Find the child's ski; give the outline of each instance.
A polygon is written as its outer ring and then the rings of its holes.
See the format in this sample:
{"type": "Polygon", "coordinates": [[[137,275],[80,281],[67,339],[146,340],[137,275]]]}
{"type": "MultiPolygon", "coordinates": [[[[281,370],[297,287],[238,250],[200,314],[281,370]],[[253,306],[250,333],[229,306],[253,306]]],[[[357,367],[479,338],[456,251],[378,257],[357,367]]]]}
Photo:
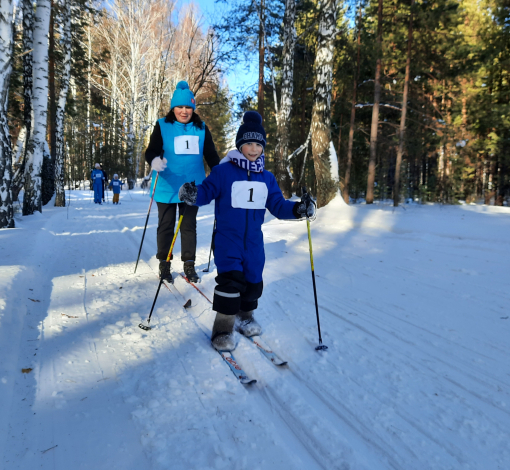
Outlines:
{"type": "Polygon", "coordinates": [[[287,361],[284,361],[275,353],[262,342],[262,341],[259,335],[255,336],[247,337],[252,343],[256,345],[260,352],[270,361],[277,366],[283,366],[287,365],[287,361]]]}
{"type": "Polygon", "coordinates": [[[236,361],[234,357],[230,351],[217,351],[228,365],[233,373],[240,382],[245,385],[250,385],[256,383],[256,379],[250,379],[236,361]]]}

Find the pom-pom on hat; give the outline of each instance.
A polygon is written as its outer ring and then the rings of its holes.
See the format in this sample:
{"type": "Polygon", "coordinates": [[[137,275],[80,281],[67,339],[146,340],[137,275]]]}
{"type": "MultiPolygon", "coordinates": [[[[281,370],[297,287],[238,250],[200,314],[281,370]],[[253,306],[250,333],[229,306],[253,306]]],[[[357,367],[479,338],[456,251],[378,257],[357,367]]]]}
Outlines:
{"type": "Polygon", "coordinates": [[[258,112],[252,111],[247,111],[243,117],[243,122],[237,133],[236,140],[236,146],[239,151],[244,144],[251,143],[255,143],[261,145],[264,149],[266,145],[266,133],[262,124],[262,117],[258,112]]]}
{"type": "Polygon", "coordinates": [[[186,106],[196,109],[196,104],[194,95],[190,89],[188,83],[185,81],[180,81],[177,85],[172,97],[171,102],[170,108],[172,109],[177,106],[186,106]]]}

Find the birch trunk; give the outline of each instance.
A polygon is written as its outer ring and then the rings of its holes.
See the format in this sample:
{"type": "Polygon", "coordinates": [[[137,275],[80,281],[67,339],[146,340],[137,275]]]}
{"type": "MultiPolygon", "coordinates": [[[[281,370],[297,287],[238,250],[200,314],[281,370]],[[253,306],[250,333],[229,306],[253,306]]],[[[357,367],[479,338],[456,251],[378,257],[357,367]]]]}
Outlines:
{"type": "Polygon", "coordinates": [[[343,196],[344,201],[349,205],[349,194],[350,178],[352,163],[352,157],[354,133],[356,109],[357,85],[360,67],[360,55],[362,10],[360,2],[359,11],[358,27],[357,48],[357,62],[356,71],[353,82],[353,89],[350,124],[346,168],[344,181],[343,196]]]}
{"type": "Polygon", "coordinates": [[[377,45],[377,56],[375,76],[374,97],[374,101],[371,126],[370,149],[370,156],[368,168],[366,199],[366,204],[372,204],[374,199],[374,191],[375,173],[377,149],[379,107],[381,91],[380,78],[382,63],[382,28],[383,6],[383,0],[378,0],[378,22],[377,45]]]}
{"type": "Polygon", "coordinates": [[[34,21],[33,54],[33,98],[33,114],[31,132],[27,153],[27,165],[25,171],[25,191],[23,205],[23,215],[30,215],[37,211],[42,212],[41,187],[41,174],[47,125],[48,97],[48,37],[51,7],[51,0],[38,0],[34,21]]]}
{"type": "Polygon", "coordinates": [[[63,28],[62,45],[64,50],[63,69],[60,84],[60,88],[56,112],[56,117],[55,132],[56,136],[55,141],[56,145],[55,150],[55,187],[56,193],[55,206],[60,207],[66,207],[64,182],[65,176],[65,168],[64,164],[65,160],[64,125],[65,117],[65,107],[69,88],[71,65],[71,13],[70,0],[62,0],[62,19],[63,28]]]}
{"type": "Polygon", "coordinates": [[[12,150],[7,115],[8,106],[9,84],[10,76],[12,71],[13,35],[13,4],[12,0],[2,0],[0,3],[0,228],[14,228],[14,223],[11,182],[12,182],[12,150]]]}
{"type": "Polygon", "coordinates": [[[277,142],[275,154],[276,163],[275,168],[275,176],[281,190],[286,198],[292,197],[291,184],[291,180],[288,169],[289,163],[287,159],[289,143],[290,127],[290,115],[292,107],[292,100],[294,80],[293,74],[294,68],[294,52],[296,40],[295,18],[296,16],[296,0],[286,0],[285,5],[283,46],[282,57],[282,79],[280,105],[277,117],[277,142]]]}
{"type": "Polygon", "coordinates": [[[338,189],[338,171],[335,176],[331,169],[338,168],[338,164],[332,165],[332,159],[337,157],[331,153],[331,102],[334,41],[337,33],[336,21],[338,0],[326,0],[322,3],[319,19],[316,56],[314,67],[315,71],[314,100],[312,112],[311,129],[312,150],[317,186],[317,201],[318,207],[323,207],[334,197],[338,189]]]}
{"type": "Polygon", "coordinates": [[[400,173],[403,151],[405,134],[406,122],[407,106],[409,87],[410,73],[411,57],[413,34],[413,15],[412,11],[414,4],[414,0],[411,0],[411,7],[408,32],[408,41],[404,87],[401,119],[399,133],[399,143],[396,162],[394,188],[393,194],[394,202],[394,206],[397,207],[399,203],[400,195],[400,173]]]}
{"type": "MultiPolygon", "coordinates": [[[[33,77],[33,52],[28,53],[33,47],[34,13],[33,0],[23,0],[22,4],[23,20],[23,35],[22,39],[24,56],[22,57],[23,69],[24,126],[25,132],[23,135],[24,140],[17,145],[22,148],[21,154],[19,159],[20,163],[13,178],[13,184],[15,188],[15,200],[17,200],[17,194],[24,182],[24,175],[31,129],[32,115],[32,99],[33,77]]],[[[22,138],[21,132],[18,139],[22,138]]]]}

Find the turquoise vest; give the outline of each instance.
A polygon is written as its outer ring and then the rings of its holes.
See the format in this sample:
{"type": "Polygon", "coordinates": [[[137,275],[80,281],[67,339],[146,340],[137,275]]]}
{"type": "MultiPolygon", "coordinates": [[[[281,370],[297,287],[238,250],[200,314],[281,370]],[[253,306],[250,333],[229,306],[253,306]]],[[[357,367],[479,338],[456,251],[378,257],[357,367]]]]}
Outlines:
{"type": "MultiPolygon", "coordinates": [[[[154,201],[166,203],[176,203],[181,202],[178,197],[179,188],[185,183],[194,181],[198,186],[205,178],[205,173],[203,161],[203,152],[205,136],[205,129],[199,129],[191,123],[183,124],[176,121],[172,123],[165,122],[165,117],[158,120],[162,135],[164,155],[168,162],[165,170],[159,174],[154,201]]],[[[157,172],[153,170],[152,174],[151,195],[153,190],[157,172]]]]}

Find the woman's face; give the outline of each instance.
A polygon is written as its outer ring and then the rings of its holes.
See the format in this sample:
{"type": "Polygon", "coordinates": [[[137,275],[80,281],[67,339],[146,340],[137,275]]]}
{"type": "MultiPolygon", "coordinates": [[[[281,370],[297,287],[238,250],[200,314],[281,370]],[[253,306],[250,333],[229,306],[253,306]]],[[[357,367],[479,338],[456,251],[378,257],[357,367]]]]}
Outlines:
{"type": "Polygon", "coordinates": [[[184,124],[186,124],[190,122],[193,112],[193,108],[186,106],[177,106],[173,108],[173,111],[178,122],[184,124]]]}

